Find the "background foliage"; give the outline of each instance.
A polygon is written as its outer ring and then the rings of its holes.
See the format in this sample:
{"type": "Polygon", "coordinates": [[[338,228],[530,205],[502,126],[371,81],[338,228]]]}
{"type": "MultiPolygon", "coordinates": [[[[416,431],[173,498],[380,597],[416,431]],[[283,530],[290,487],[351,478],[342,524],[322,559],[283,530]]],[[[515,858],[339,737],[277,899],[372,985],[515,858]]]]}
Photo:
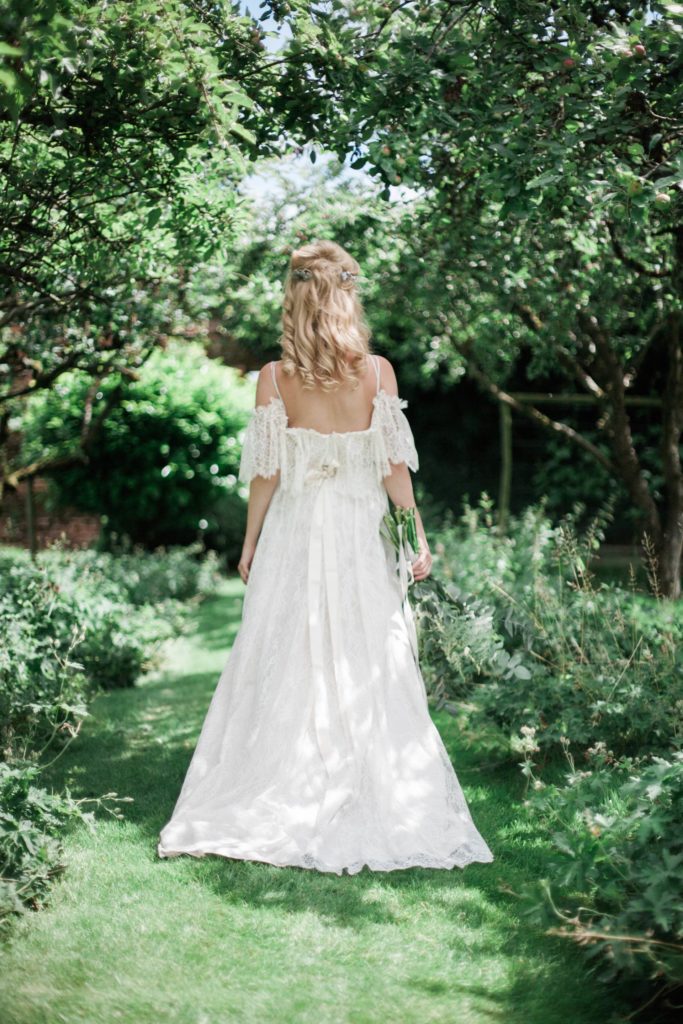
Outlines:
{"type": "MultiPolygon", "coordinates": [[[[237,482],[241,439],[253,401],[253,386],[230,369],[208,359],[199,343],[177,342],[153,354],[135,380],[125,384],[120,399],[103,424],[98,444],[86,463],[79,462],[54,473],[53,501],[103,517],[105,543],[122,536],[151,547],[161,544],[189,544],[201,534],[233,560],[239,555],[245,519],[244,504],[237,482]]],[[[34,398],[22,422],[23,458],[27,462],[45,451],[55,460],[72,446],[89,380],[82,372],[65,373],[56,387],[34,398]]],[[[95,397],[96,406],[105,403],[114,384],[107,380],[95,397]]]]}

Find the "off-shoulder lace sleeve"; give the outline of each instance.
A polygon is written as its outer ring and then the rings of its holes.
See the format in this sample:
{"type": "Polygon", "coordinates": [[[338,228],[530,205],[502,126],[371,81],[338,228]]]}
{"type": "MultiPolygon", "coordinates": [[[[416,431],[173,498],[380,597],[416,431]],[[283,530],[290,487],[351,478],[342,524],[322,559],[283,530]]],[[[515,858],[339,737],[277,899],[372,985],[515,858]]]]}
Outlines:
{"type": "Polygon", "coordinates": [[[255,476],[271,477],[283,467],[284,445],[284,429],[287,424],[287,417],[283,402],[274,396],[267,404],[257,406],[252,410],[246,429],[243,442],[238,478],[242,482],[247,483],[255,476]]]}
{"type": "Polygon", "coordinates": [[[383,476],[389,475],[392,471],[390,463],[406,463],[411,470],[416,471],[419,467],[419,460],[411,428],[407,418],[402,410],[409,404],[397,395],[392,395],[381,389],[375,396],[374,401],[380,440],[381,471],[383,476]]]}

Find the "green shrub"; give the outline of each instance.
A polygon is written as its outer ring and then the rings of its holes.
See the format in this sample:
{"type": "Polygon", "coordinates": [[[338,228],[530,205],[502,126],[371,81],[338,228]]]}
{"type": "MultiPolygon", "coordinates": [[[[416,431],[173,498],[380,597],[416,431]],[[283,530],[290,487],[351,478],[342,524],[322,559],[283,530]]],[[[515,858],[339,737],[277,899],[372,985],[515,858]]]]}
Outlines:
{"type": "Polygon", "coordinates": [[[86,703],[95,686],[78,657],[78,650],[85,636],[85,630],[80,622],[73,602],[60,591],[59,584],[42,569],[28,563],[13,565],[0,576],[0,738],[3,757],[27,756],[51,740],[71,733],[86,713],[86,703]]]}
{"type": "MultiPolygon", "coordinates": [[[[213,589],[217,581],[216,556],[200,558],[198,546],[189,549],[146,553],[130,550],[118,557],[106,552],[50,550],[41,553],[35,564],[22,551],[0,551],[0,738],[4,763],[0,762],[0,920],[26,906],[40,907],[52,877],[62,870],[60,832],[71,820],[85,820],[80,801],[46,791],[36,784],[46,750],[61,752],[77,734],[96,689],[132,685],[143,670],[152,666],[162,643],[181,628],[188,611],[187,601],[213,589]]],[[[105,803],[115,793],[96,800],[105,803]]]]}
{"type": "Polygon", "coordinates": [[[459,717],[481,747],[487,742],[519,760],[529,784],[526,806],[533,822],[550,834],[555,851],[539,884],[524,894],[530,916],[554,933],[575,939],[600,964],[607,978],[622,974],[633,986],[656,984],[663,994],[683,983],[683,674],[683,605],[637,592],[636,587],[596,581],[593,569],[610,507],[579,530],[580,507],[557,523],[550,522],[543,503],[512,519],[507,536],[497,533],[491,503],[485,497],[477,508],[467,506],[458,522],[451,518],[433,540],[436,578],[414,586],[424,680],[437,703],[459,717]],[[559,753],[569,762],[569,774],[559,770],[559,753]]]}
{"type": "Polygon", "coordinates": [[[96,578],[74,576],[72,562],[68,572],[59,572],[59,565],[39,564],[14,565],[0,579],[0,736],[5,756],[34,751],[52,739],[67,736],[86,713],[87,701],[97,688],[131,686],[152,660],[162,641],[172,635],[179,625],[178,615],[165,606],[136,608],[127,601],[109,596],[115,585],[100,588],[96,578]]]}
{"type": "Polygon", "coordinates": [[[138,607],[147,604],[158,604],[166,600],[184,601],[213,592],[220,575],[217,555],[198,542],[184,547],[160,547],[150,552],[143,547],[123,540],[111,551],[101,551],[94,549],[66,550],[57,544],[39,554],[39,563],[48,568],[51,574],[59,578],[60,585],[76,591],[85,584],[114,600],[124,600],[138,607]]]}
{"type": "Polygon", "coordinates": [[[89,805],[97,805],[116,818],[124,817],[118,804],[131,801],[131,797],[121,797],[114,791],[95,798],[74,799],[68,790],[63,794],[54,793],[38,785],[42,768],[33,761],[16,761],[10,765],[0,761],[0,931],[4,930],[12,916],[44,906],[52,880],[65,869],[62,841],[63,830],[76,823],[83,823],[90,827],[94,825],[94,811],[84,809],[89,805]]]}
{"type": "Polygon", "coordinates": [[[56,547],[41,553],[35,563],[13,552],[3,554],[4,571],[0,574],[0,739],[5,756],[34,751],[50,740],[69,735],[86,711],[87,700],[97,688],[132,686],[142,671],[152,666],[164,640],[179,632],[188,610],[184,602],[214,590],[218,576],[214,554],[199,558],[202,549],[196,544],[193,548],[153,552],[131,551],[120,556],[94,551],[65,551],[56,547]]]}
{"type": "Polygon", "coordinates": [[[618,753],[666,752],[681,738],[683,692],[683,616],[675,606],[611,583],[597,583],[591,569],[609,509],[580,533],[574,516],[552,525],[540,505],[512,521],[508,536],[498,535],[487,501],[478,509],[467,508],[459,524],[449,524],[433,541],[446,599],[434,595],[427,585],[415,585],[416,605],[427,684],[440,703],[448,707],[467,696],[473,726],[497,727],[501,744],[508,744],[523,725],[534,725],[542,749],[558,749],[561,735],[586,746],[601,739],[618,753]]]}
{"type": "Polygon", "coordinates": [[[585,767],[576,767],[568,740],[563,745],[570,769],[562,783],[545,784],[530,758],[534,738],[527,733],[526,770],[532,784],[527,805],[532,815],[549,828],[555,853],[546,863],[544,879],[524,892],[528,915],[553,933],[575,940],[600,960],[602,976],[608,980],[620,975],[653,981],[666,991],[683,984],[683,752],[677,751],[665,757],[616,758],[601,741],[584,753],[585,767]]]}
{"type": "Polygon", "coordinates": [[[49,792],[35,784],[40,774],[39,766],[31,763],[17,763],[10,765],[0,762],[0,925],[12,914],[21,912],[27,908],[37,909],[43,905],[50,883],[64,868],[60,836],[66,826],[75,820],[83,820],[86,816],[78,804],[67,794],[63,796],[49,792]]]}
{"type": "Polygon", "coordinates": [[[186,548],[157,549],[153,552],[127,545],[118,553],[84,550],[75,552],[53,549],[42,554],[41,563],[59,584],[61,594],[68,597],[84,633],[78,649],[78,658],[87,674],[98,686],[106,689],[131,686],[140,674],[154,665],[163,642],[179,632],[188,610],[184,603],[214,591],[218,579],[217,558],[214,552],[204,553],[202,545],[198,543],[186,548]]]}
{"type": "MultiPolygon", "coordinates": [[[[234,563],[238,560],[246,511],[237,477],[243,433],[254,398],[254,386],[233,369],[207,357],[200,343],[170,343],[165,351],[156,351],[132,380],[123,381],[123,396],[108,413],[87,462],[62,467],[51,476],[51,501],[58,507],[67,505],[102,517],[104,543],[124,536],[151,549],[161,544],[188,545],[203,534],[234,563]],[[225,516],[227,495],[238,499],[229,505],[231,515],[239,519],[240,529],[226,531],[219,528],[225,516]]],[[[62,375],[54,388],[34,397],[22,412],[22,462],[71,451],[81,429],[84,403],[91,379],[79,370],[62,375]]],[[[121,382],[114,378],[103,380],[95,402],[94,414],[121,382]]]]}

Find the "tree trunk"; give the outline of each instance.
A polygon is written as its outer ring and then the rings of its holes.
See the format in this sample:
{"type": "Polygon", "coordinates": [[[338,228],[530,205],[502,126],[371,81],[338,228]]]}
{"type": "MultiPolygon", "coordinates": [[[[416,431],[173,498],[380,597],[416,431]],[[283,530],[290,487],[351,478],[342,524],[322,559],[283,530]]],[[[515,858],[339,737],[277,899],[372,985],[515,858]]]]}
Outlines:
{"type": "Polygon", "coordinates": [[[683,547],[683,470],[680,453],[681,435],[683,428],[683,350],[680,333],[681,316],[677,309],[668,317],[667,357],[666,380],[663,398],[663,415],[661,452],[665,486],[665,509],[657,555],[660,566],[662,594],[671,598],[679,598],[681,593],[681,562],[683,547]]]}
{"type": "Polygon", "coordinates": [[[503,402],[499,402],[501,457],[498,503],[498,529],[500,534],[506,534],[509,516],[512,474],[512,418],[509,405],[503,402]]]}
{"type": "Polygon", "coordinates": [[[681,565],[683,554],[683,517],[669,529],[665,530],[660,542],[655,548],[657,561],[656,574],[658,587],[662,596],[675,600],[681,598],[681,565]]]}

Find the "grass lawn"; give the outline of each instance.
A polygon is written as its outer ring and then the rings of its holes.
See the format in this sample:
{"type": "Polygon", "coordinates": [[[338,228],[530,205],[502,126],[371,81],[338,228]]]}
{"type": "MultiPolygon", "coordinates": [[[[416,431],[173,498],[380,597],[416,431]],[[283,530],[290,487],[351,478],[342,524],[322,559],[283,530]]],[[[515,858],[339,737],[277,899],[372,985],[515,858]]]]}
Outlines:
{"type": "Polygon", "coordinates": [[[589,975],[576,948],[533,932],[521,921],[513,891],[526,879],[542,874],[546,844],[515,815],[523,782],[516,770],[480,767],[476,753],[459,747],[456,723],[446,713],[435,714],[478,825],[497,859],[492,864],[449,870],[420,869],[341,876],[213,857],[161,860],[156,857],[157,832],[169,818],[213,690],[239,623],[243,585],[234,578],[196,612],[196,631],[172,644],[166,668],[132,690],[104,693],[96,699],[80,736],[52,768],[51,785],[68,782],[75,796],[98,795],[111,790],[135,799],[123,805],[125,822],[100,813],[94,833],[81,826],[66,837],[67,870],[54,887],[49,908],[19,920],[0,956],[0,1020],[5,1024],[170,1024],[270,1023],[343,1024],[425,1024],[429,1022],[531,1024],[607,1024],[620,1018],[615,998],[589,975]]]}

